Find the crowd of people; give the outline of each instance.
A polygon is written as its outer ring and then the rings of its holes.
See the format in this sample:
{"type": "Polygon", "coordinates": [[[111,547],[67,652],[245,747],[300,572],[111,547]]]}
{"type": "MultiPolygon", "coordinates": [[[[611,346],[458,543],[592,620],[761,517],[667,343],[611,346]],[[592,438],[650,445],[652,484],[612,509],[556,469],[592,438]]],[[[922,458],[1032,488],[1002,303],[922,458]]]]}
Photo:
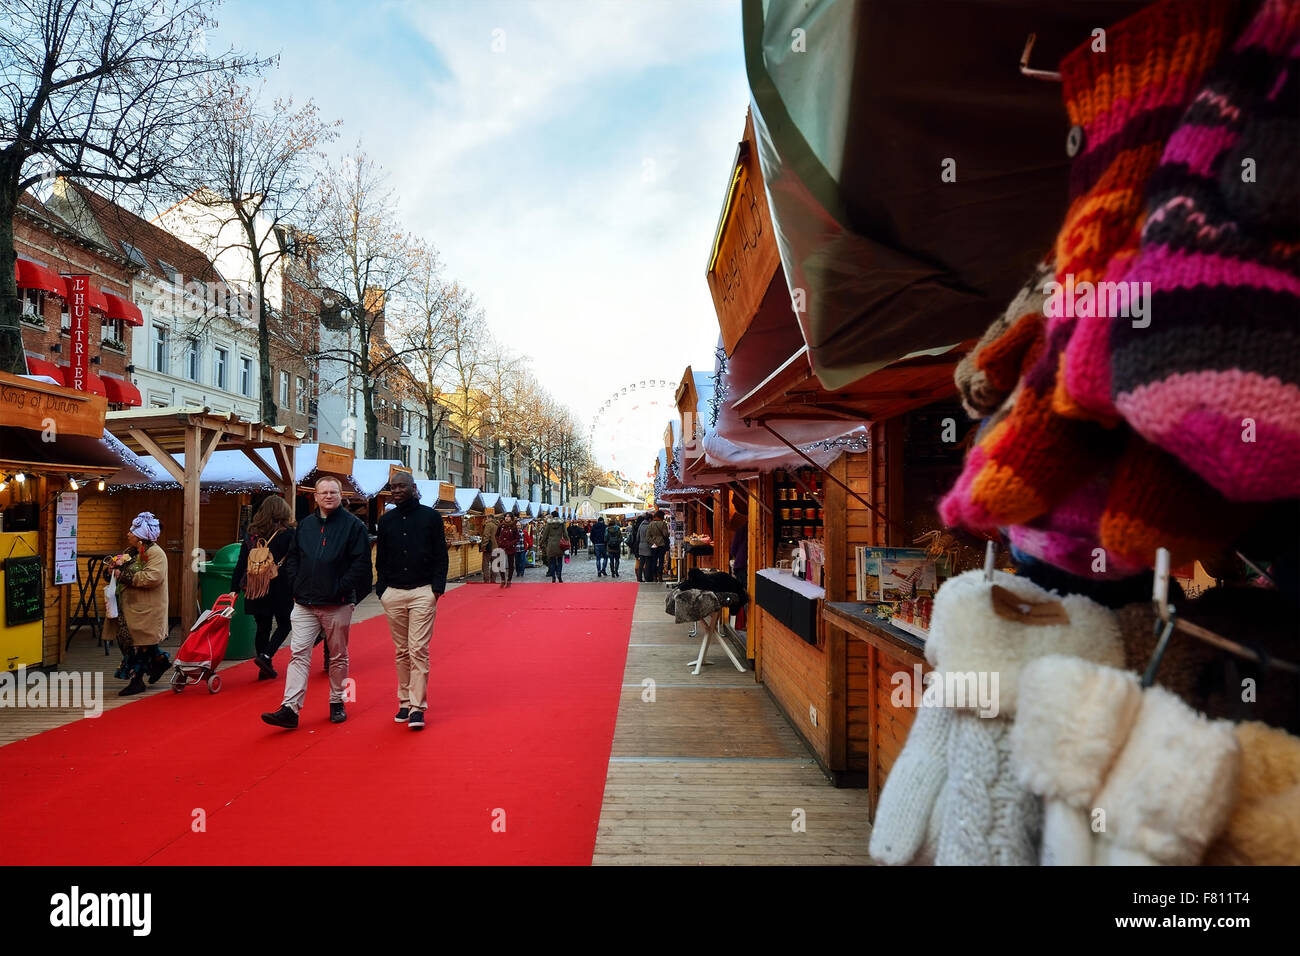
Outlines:
{"type": "MultiPolygon", "coordinates": [[[[353,612],[373,587],[386,614],[394,644],[398,706],[394,721],[423,730],[427,699],[429,652],[438,599],[445,591],[449,560],[442,518],[432,507],[421,504],[412,476],[398,472],[389,484],[393,505],[380,519],[372,574],[370,536],[364,523],[343,506],[342,482],[328,475],[315,483],[315,509],[298,522],[285,499],[274,495],[263,501],[247,530],[231,580],[231,590],[245,593],[244,611],[255,619],[255,660],[259,681],[279,678],[272,659],[287,640],[291,648],[281,707],[260,717],[267,725],[296,729],[306,695],[313,646],[325,644],[324,666],[330,681],[329,718],[334,724],[346,721],[345,690],[349,667],[348,642],[353,612]]],[[[562,584],[566,557],[591,544],[599,577],[619,577],[624,548],[633,560],[637,582],[661,582],[671,536],[663,511],[652,511],[625,522],[621,516],[567,524],[553,516],[535,534],[532,522],[520,523],[516,516],[487,517],[483,530],[483,580],[507,588],[526,571],[526,556],[536,550],[546,558],[548,580],[562,584]]],[[[132,522],[127,551],[111,560],[112,631],[125,655],[118,675],[129,682],[120,695],[141,694],[173,664],[159,646],[168,636],[167,556],[157,543],[161,530],[157,517],[145,511],[132,522]]]]}

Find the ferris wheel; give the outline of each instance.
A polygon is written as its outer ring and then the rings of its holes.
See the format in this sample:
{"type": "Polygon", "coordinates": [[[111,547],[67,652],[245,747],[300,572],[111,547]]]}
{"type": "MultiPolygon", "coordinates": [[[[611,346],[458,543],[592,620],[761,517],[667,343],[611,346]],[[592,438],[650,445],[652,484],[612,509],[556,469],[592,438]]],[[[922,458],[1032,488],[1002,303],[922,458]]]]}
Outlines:
{"type": "Polygon", "coordinates": [[[675,399],[676,383],[666,379],[646,379],[627,385],[612,393],[601,406],[593,418],[590,433],[590,446],[598,464],[627,482],[643,482],[653,477],[653,464],[657,449],[661,447],[664,429],[677,412],[675,399]]]}

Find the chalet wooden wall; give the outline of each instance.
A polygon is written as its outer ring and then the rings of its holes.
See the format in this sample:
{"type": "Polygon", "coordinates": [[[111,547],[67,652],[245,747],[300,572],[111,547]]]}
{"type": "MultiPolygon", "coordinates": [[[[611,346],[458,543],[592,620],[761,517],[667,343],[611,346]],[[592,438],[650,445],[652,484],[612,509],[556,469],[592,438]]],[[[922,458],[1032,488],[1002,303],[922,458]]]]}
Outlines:
{"type": "Polygon", "coordinates": [[[824,649],[810,645],[760,608],[756,608],[753,618],[761,622],[763,666],[762,680],[787,717],[804,738],[825,767],[834,771],[831,749],[832,704],[828,680],[827,659],[824,649]],[[813,725],[809,709],[811,705],[817,712],[817,725],[813,725]]]}

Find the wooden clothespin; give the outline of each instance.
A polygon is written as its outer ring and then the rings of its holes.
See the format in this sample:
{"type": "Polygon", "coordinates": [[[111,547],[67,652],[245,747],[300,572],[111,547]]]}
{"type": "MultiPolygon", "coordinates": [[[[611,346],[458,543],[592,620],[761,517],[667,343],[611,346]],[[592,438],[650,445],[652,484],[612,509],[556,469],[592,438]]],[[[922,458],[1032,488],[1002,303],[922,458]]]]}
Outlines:
{"type": "Polygon", "coordinates": [[[984,567],[984,574],[986,582],[992,582],[995,561],[996,547],[993,541],[987,541],[986,545],[984,567]]]}
{"type": "Polygon", "coordinates": [[[1141,681],[1142,689],[1150,688],[1154,683],[1157,672],[1175,627],[1176,609],[1170,605],[1168,600],[1170,580],[1170,552],[1164,548],[1158,548],[1155,560],[1153,586],[1153,601],[1157,614],[1154,632],[1158,637],[1154,652],[1141,681]]]}

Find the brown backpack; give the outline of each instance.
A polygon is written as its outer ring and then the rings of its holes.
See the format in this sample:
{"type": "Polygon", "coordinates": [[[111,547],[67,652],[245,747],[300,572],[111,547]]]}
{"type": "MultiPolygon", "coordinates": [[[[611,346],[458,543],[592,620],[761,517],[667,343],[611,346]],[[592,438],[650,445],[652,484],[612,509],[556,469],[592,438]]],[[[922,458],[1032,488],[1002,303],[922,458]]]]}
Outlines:
{"type": "Polygon", "coordinates": [[[245,580],[245,599],[255,599],[263,598],[268,592],[271,583],[278,575],[279,564],[274,559],[268,544],[281,532],[276,531],[269,540],[259,538],[249,554],[247,562],[245,580]]]}

